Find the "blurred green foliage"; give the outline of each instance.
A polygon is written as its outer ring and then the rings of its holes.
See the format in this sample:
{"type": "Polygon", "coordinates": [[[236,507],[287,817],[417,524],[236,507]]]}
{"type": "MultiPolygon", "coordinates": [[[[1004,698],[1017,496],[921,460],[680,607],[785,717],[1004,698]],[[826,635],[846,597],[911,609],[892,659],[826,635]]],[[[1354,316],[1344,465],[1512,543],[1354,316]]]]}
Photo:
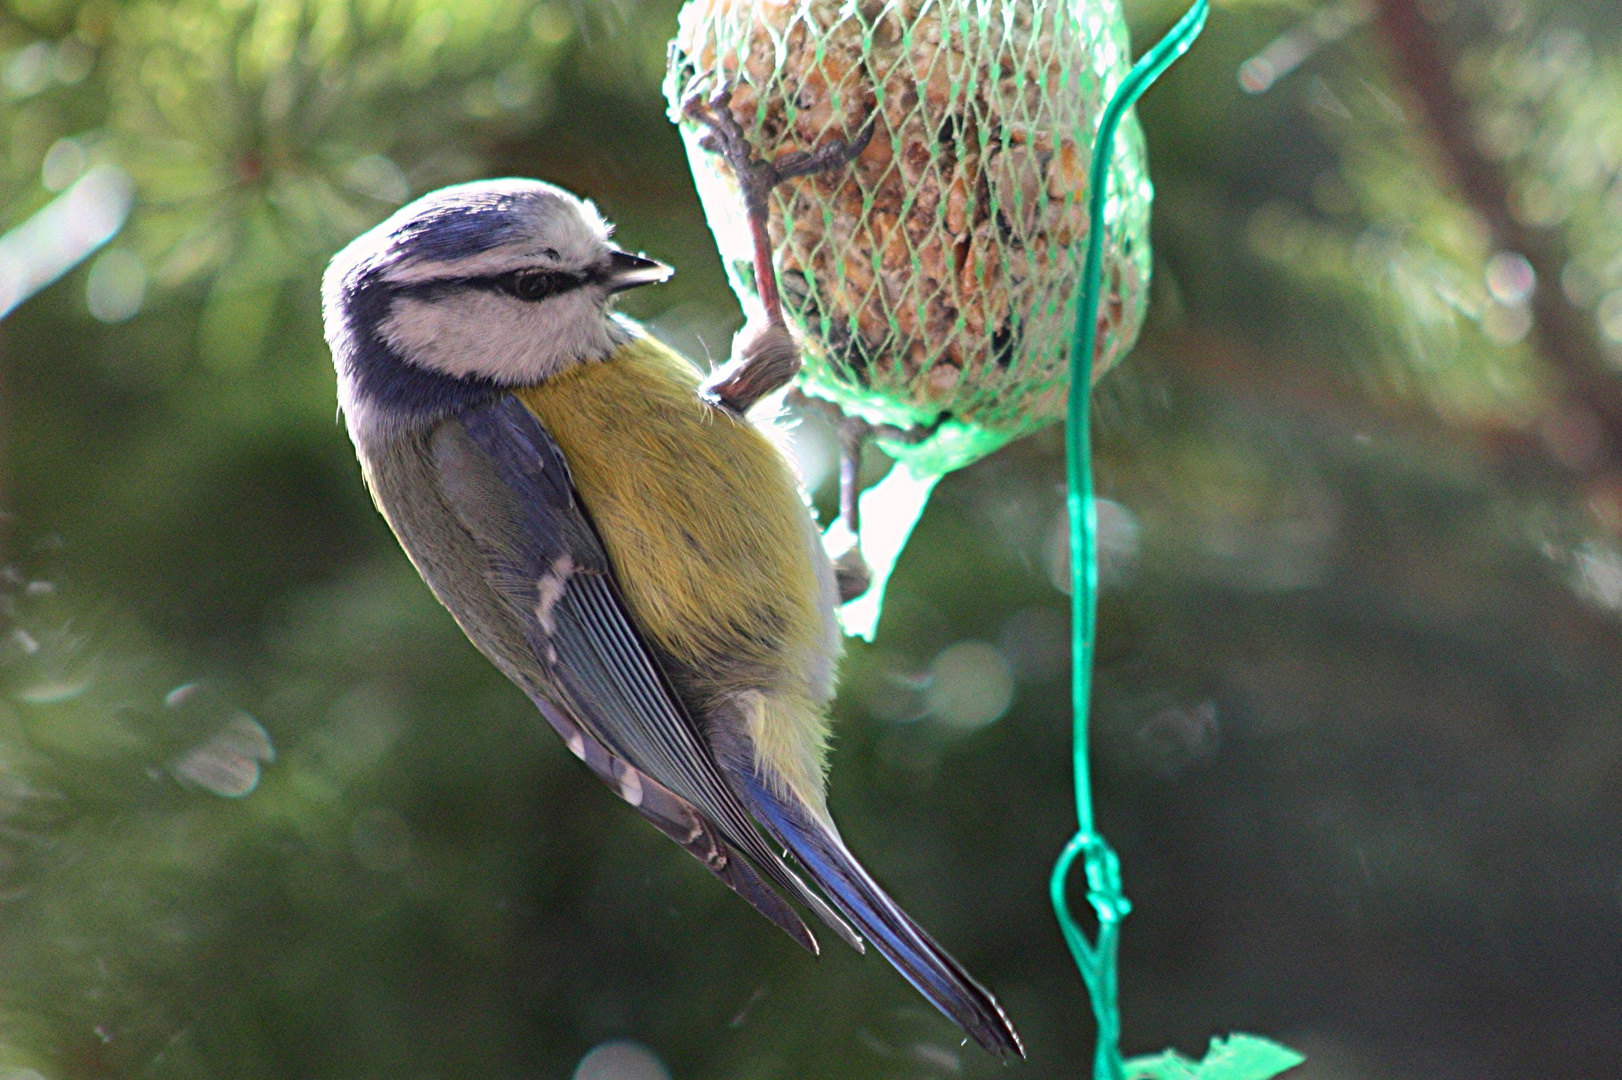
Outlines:
{"type": "MultiPolygon", "coordinates": [[[[10,2],[0,15],[0,227],[14,227],[97,162],[117,163],[137,181],[136,211],[112,246],[0,322],[0,503],[9,511],[0,591],[0,1077],[568,1077],[594,1045],[635,1039],[679,1078],[999,1076],[876,958],[804,956],[587,777],[434,603],[368,504],[335,412],[315,285],[327,254],[403,199],[452,180],[511,173],[550,178],[598,200],[625,242],[677,265],[673,283],[635,296],[631,311],[696,358],[725,352],[736,315],[657,91],[674,1],[312,0],[10,2]]],[[[1383,0],[1370,6],[1250,0],[1219,7],[1202,42],[1141,107],[1157,186],[1155,300],[1144,342],[1098,402],[1105,583],[1098,696],[1100,826],[1120,848],[1135,909],[1123,939],[1124,1047],[1199,1052],[1211,1031],[1262,1030],[1308,1053],[1303,1079],[1610,1076],[1622,1051],[1622,440],[1613,405],[1622,341],[1622,31],[1614,0],[1383,0]],[[1399,8],[1417,11],[1467,139],[1447,142],[1406,66],[1399,8]],[[1240,87],[1247,60],[1293,56],[1259,94],[1240,87]],[[1459,179],[1460,161],[1502,186],[1499,206],[1459,179]]],[[[847,655],[831,799],[851,843],[918,917],[999,992],[1033,1051],[1024,1075],[1078,1076],[1091,1055],[1086,1002],[1045,904],[1046,869],[1069,830],[1061,444],[1048,431],[946,480],[897,573],[878,643],[847,655]]],[[[657,1076],[647,1052],[615,1042],[582,1065],[582,1078],[657,1076]]],[[[1163,31],[1181,5],[1147,0],[1128,5],[1140,42],[1163,31]]],[[[799,442],[826,505],[826,435],[808,421],[799,442]]]]}

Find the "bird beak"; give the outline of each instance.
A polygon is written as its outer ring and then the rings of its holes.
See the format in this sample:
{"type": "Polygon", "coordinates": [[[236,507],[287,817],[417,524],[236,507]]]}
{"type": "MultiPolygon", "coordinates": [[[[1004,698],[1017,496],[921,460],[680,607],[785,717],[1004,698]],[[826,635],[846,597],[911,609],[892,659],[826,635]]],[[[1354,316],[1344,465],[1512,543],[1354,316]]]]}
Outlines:
{"type": "Polygon", "coordinates": [[[615,250],[610,254],[608,266],[602,280],[611,294],[645,285],[664,282],[672,275],[673,269],[665,264],[620,250],[615,250]]]}

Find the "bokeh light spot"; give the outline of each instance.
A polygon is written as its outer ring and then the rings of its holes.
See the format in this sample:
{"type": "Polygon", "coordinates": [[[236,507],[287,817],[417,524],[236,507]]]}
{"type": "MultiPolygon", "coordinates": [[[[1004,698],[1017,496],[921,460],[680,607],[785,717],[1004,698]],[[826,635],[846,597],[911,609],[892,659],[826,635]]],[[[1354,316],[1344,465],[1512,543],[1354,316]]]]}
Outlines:
{"type": "Polygon", "coordinates": [[[17,693],[18,700],[30,705],[51,705],[64,703],[80,696],[90,687],[90,680],[83,678],[52,680],[33,685],[17,693]]]}
{"type": "Polygon", "coordinates": [[[78,139],[66,137],[56,141],[46,154],[41,167],[41,178],[43,186],[48,190],[54,192],[62,191],[80,177],[88,166],[88,159],[84,146],[78,139]]]}
{"type": "Polygon", "coordinates": [[[527,107],[535,99],[537,86],[536,75],[527,64],[517,63],[502,69],[492,81],[492,89],[495,101],[501,108],[514,111],[527,107]]]}
{"type": "MultiPolygon", "coordinates": [[[[1141,550],[1141,528],[1136,514],[1118,502],[1102,498],[1096,500],[1097,530],[1096,537],[1099,583],[1103,590],[1130,583],[1135,576],[1141,550]]],[[[1071,591],[1068,511],[1061,507],[1050,533],[1045,558],[1049,580],[1054,587],[1068,596],[1071,591]]]]}
{"type": "Polygon", "coordinates": [[[1609,293],[1600,301],[1596,314],[1597,324],[1602,334],[1612,343],[1622,344],[1622,288],[1609,293]]]}
{"type": "Polygon", "coordinates": [[[572,1080],[670,1080],[670,1073],[656,1054],[644,1045],[630,1040],[616,1040],[598,1045],[585,1055],[575,1069],[572,1080]]]}
{"type": "Polygon", "coordinates": [[[148,279],[144,265],[137,255],[125,249],[112,249],[104,252],[93,262],[86,280],[86,302],[91,315],[102,323],[117,323],[126,321],[139,312],[145,300],[148,279]]]}
{"type": "Polygon", "coordinates": [[[274,760],[275,752],[268,735],[258,723],[244,713],[239,712],[211,737],[174,760],[169,768],[177,779],[223,797],[238,798],[251,793],[259,783],[262,764],[274,760]]]}
{"type": "Polygon", "coordinates": [[[403,171],[394,161],[381,155],[367,155],[352,162],[344,169],[343,183],[354,191],[390,205],[403,204],[410,195],[409,183],[403,171]]]}
{"type": "Polygon", "coordinates": [[[51,78],[51,62],[54,54],[50,43],[45,41],[35,41],[17,52],[6,65],[0,79],[5,89],[18,97],[26,97],[40,92],[48,86],[51,78]]]}
{"type": "Polygon", "coordinates": [[[550,47],[560,45],[572,36],[575,26],[575,19],[562,3],[551,2],[538,5],[529,17],[530,32],[539,44],[550,47]]]}
{"type": "Polygon", "coordinates": [[[1520,253],[1505,251],[1497,253],[1490,258],[1486,266],[1485,279],[1488,290],[1496,301],[1505,305],[1517,305],[1525,303],[1531,296],[1536,284],[1536,274],[1530,262],[1520,253]]]}
{"type": "Polygon", "coordinates": [[[1573,586],[1578,595],[1596,607],[1613,611],[1622,609],[1622,553],[1607,545],[1586,542],[1573,553],[1573,586]]]}
{"type": "Polygon", "coordinates": [[[1012,669],[1006,658],[993,646],[983,641],[967,640],[950,646],[937,655],[931,664],[925,698],[928,712],[949,726],[968,729],[985,726],[1002,717],[1012,704],[1014,689],[1012,669]]]}

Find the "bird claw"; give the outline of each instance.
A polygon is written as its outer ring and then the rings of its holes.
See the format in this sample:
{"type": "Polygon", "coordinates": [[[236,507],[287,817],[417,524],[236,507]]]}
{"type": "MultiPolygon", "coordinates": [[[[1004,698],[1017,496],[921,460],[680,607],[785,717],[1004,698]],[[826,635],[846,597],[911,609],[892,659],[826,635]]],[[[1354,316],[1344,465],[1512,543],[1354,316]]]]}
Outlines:
{"type": "Polygon", "coordinates": [[[707,99],[700,93],[694,93],[684,100],[682,110],[684,115],[708,129],[699,141],[700,147],[723,158],[736,177],[744,195],[746,207],[751,215],[765,211],[766,197],[782,178],[771,163],[757,157],[743,129],[730,109],[732,94],[731,84],[724,83],[707,99]]]}
{"type": "Polygon", "coordinates": [[[852,140],[836,139],[826,142],[809,152],[793,151],[780,156],[771,164],[781,179],[810,175],[842,167],[852,162],[866,149],[876,131],[876,119],[870,119],[852,140]]]}
{"type": "Polygon", "coordinates": [[[683,115],[708,129],[698,142],[701,147],[722,157],[734,173],[743,192],[746,206],[751,214],[765,211],[767,197],[774,188],[786,180],[815,174],[846,166],[862,153],[874,135],[877,120],[869,120],[853,139],[832,139],[810,151],[790,151],[770,161],[757,156],[742,127],[731,110],[732,88],[731,83],[724,83],[707,99],[700,93],[693,93],[683,101],[683,115]]]}

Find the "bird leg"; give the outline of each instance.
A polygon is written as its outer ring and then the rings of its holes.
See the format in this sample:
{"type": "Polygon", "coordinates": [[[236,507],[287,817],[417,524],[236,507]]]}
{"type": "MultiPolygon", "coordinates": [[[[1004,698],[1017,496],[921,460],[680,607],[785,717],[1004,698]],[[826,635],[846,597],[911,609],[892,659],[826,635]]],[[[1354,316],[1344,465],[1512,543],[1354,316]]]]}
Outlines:
{"type": "Polygon", "coordinates": [[[732,359],[706,379],[702,393],[738,413],[744,413],[762,398],[785,386],[802,366],[799,348],[786,326],[769,237],[769,195],[776,186],[787,180],[847,166],[865,149],[875,130],[871,120],[853,140],[833,140],[810,152],[792,151],[769,161],[756,156],[742,128],[730,110],[731,88],[724,84],[709,99],[695,93],[684,101],[683,114],[708,129],[699,146],[722,157],[733,171],[742,192],[753,244],[755,285],[764,310],[764,322],[746,325],[734,339],[732,359]]]}
{"type": "Polygon", "coordinates": [[[840,448],[839,491],[839,513],[847,533],[849,547],[831,556],[841,604],[867,593],[872,583],[872,571],[862,552],[860,544],[860,468],[863,448],[872,431],[871,425],[858,417],[844,416],[838,426],[840,448]]]}
{"type": "Polygon", "coordinates": [[[904,428],[888,424],[872,424],[857,416],[849,415],[835,402],[794,390],[784,400],[796,409],[820,412],[835,429],[840,444],[839,513],[836,526],[830,528],[824,536],[834,571],[842,605],[867,592],[872,582],[872,571],[860,548],[860,469],[863,450],[868,441],[875,438],[906,445],[918,445],[932,437],[949,417],[943,413],[931,423],[904,428]]]}
{"type": "Polygon", "coordinates": [[[839,485],[839,514],[836,525],[827,530],[824,539],[833,568],[841,605],[865,594],[871,585],[872,572],[860,548],[860,467],[863,450],[875,427],[859,417],[846,415],[838,404],[794,390],[790,392],[786,402],[799,409],[820,412],[836,430],[840,448],[839,485]]]}

